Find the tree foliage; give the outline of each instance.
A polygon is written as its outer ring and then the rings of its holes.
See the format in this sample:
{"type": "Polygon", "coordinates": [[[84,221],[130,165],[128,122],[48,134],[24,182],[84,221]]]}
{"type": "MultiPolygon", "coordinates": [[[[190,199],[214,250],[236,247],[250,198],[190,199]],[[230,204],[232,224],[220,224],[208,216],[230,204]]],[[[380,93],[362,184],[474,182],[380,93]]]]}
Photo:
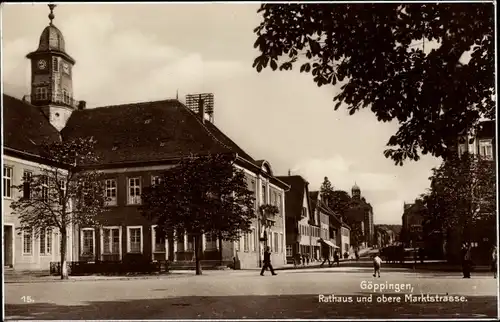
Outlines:
{"type": "Polygon", "coordinates": [[[37,237],[50,231],[55,230],[61,234],[61,279],[68,278],[66,266],[66,246],[68,235],[68,228],[74,225],[85,226],[94,226],[104,221],[105,205],[104,185],[101,176],[97,171],[89,170],[82,171],[80,167],[97,162],[97,157],[93,154],[95,141],[84,138],[66,142],[57,142],[41,145],[41,155],[48,160],[47,165],[43,165],[29,176],[25,176],[22,184],[16,187],[19,191],[21,196],[10,205],[14,213],[18,215],[21,224],[20,231],[29,230],[37,237]]]}
{"type": "Polygon", "coordinates": [[[201,274],[201,268],[199,264],[199,256],[202,235],[206,233],[218,236],[224,240],[238,240],[242,232],[249,232],[252,219],[256,217],[253,192],[248,189],[244,173],[233,166],[233,158],[225,155],[208,155],[210,156],[187,157],[174,167],[163,174],[159,184],[144,189],[141,197],[143,202],[141,209],[142,214],[158,223],[158,233],[173,236],[175,232],[183,232],[194,237],[197,274],[201,274]]]}
{"type": "Polygon", "coordinates": [[[496,182],[495,163],[489,160],[485,160],[473,155],[465,154],[461,157],[451,158],[444,162],[440,167],[433,169],[430,191],[423,198],[423,202],[426,208],[425,217],[427,225],[435,229],[444,229],[457,228],[461,234],[462,240],[468,241],[471,237],[475,227],[481,226],[485,222],[493,223],[496,216],[496,182]]]}
{"type": "Polygon", "coordinates": [[[335,110],[344,104],[351,115],[360,109],[369,107],[379,120],[385,122],[396,120],[400,125],[399,129],[388,141],[384,154],[401,166],[405,160],[419,160],[421,153],[446,158],[452,154],[450,150],[459,134],[471,127],[482,116],[492,119],[495,111],[494,88],[495,53],[494,48],[494,7],[492,3],[455,4],[283,4],[263,3],[258,11],[264,19],[254,31],[257,36],[254,46],[262,53],[254,60],[253,67],[259,72],[268,66],[273,70],[290,70],[299,63],[301,72],[311,74],[315,83],[319,86],[327,85],[340,86],[340,91],[334,98],[335,110]],[[459,63],[465,52],[470,52],[470,61],[464,64],[459,63]],[[424,47],[427,43],[428,49],[431,42],[439,46],[427,52],[424,47]]]}
{"type": "Polygon", "coordinates": [[[323,199],[327,206],[331,208],[332,205],[333,207],[333,195],[334,189],[329,179],[325,176],[322,184],[320,188],[320,193],[323,199]]]}

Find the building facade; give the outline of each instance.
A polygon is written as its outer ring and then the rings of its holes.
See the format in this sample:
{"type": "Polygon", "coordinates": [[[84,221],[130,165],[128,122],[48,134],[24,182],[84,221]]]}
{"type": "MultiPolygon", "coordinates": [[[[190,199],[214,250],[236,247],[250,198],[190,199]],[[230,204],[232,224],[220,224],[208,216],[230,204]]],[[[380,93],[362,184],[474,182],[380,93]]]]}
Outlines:
{"type": "MultiPolygon", "coordinates": [[[[166,240],[155,233],[155,223],[148,220],[140,214],[141,194],[144,188],[156,182],[161,174],[169,169],[185,156],[192,155],[225,154],[233,156],[235,167],[245,172],[249,186],[255,193],[257,214],[259,205],[272,203],[280,209],[279,214],[263,222],[258,214],[252,225],[252,232],[242,236],[239,242],[218,242],[216,236],[204,236],[202,243],[203,250],[202,259],[221,259],[226,262],[237,262],[240,268],[252,268],[260,266],[265,246],[271,246],[273,265],[285,265],[285,192],[289,186],[274,177],[269,162],[252,158],[212,123],[213,118],[207,117],[202,101],[200,110],[196,113],[177,99],[99,107],[88,109],[85,102],[75,100],[72,83],[72,68],[76,62],[66,51],[64,38],[61,31],[52,23],[52,15],[50,23],[41,33],[38,49],[26,55],[31,62],[31,94],[21,100],[7,95],[3,95],[4,121],[4,151],[7,156],[9,149],[14,153],[9,159],[4,156],[4,184],[18,184],[23,172],[33,168],[27,163],[30,158],[39,159],[37,146],[43,142],[93,138],[96,142],[94,151],[100,162],[88,167],[105,174],[106,196],[110,199],[105,220],[98,227],[74,227],[68,260],[93,261],[110,261],[135,259],[189,261],[194,259],[194,245],[192,236],[179,236],[175,239],[166,240]]],[[[12,247],[8,247],[7,263],[12,262],[15,268],[19,267],[47,269],[49,261],[57,261],[52,253],[57,251],[55,236],[43,237],[45,241],[36,241],[31,237],[15,237],[14,231],[19,222],[10,212],[9,198],[15,197],[14,193],[7,189],[4,193],[4,234],[6,241],[12,240],[12,247]],[[38,256],[38,249],[46,251],[38,256]],[[47,249],[52,249],[51,254],[46,254],[47,249]]]]}
{"type": "Polygon", "coordinates": [[[319,248],[317,241],[320,237],[321,232],[319,227],[319,218],[315,218],[315,212],[312,211],[308,188],[309,183],[302,177],[297,175],[291,176],[280,176],[277,178],[290,186],[290,188],[286,193],[285,201],[286,215],[286,248],[287,262],[292,263],[294,257],[299,255],[320,259],[319,248]],[[316,226],[310,223],[318,223],[316,226]]]}
{"type": "Polygon", "coordinates": [[[350,229],[355,229],[361,231],[362,237],[359,243],[358,247],[363,248],[372,246],[375,242],[374,225],[374,218],[373,209],[370,203],[369,204],[363,196],[362,198],[361,190],[357,184],[352,187],[351,206],[348,215],[352,225],[356,225],[350,229]]]}

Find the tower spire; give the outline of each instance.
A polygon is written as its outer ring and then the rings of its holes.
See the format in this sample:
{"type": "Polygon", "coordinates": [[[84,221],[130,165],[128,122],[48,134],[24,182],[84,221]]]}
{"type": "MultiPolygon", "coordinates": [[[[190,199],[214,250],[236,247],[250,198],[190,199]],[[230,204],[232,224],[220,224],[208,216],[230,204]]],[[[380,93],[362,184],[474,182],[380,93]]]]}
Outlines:
{"type": "Polygon", "coordinates": [[[54,13],[53,12],[54,8],[58,5],[52,4],[48,4],[48,6],[50,10],[50,14],[48,16],[50,20],[50,25],[53,25],[53,20],[55,17],[54,13]]]}

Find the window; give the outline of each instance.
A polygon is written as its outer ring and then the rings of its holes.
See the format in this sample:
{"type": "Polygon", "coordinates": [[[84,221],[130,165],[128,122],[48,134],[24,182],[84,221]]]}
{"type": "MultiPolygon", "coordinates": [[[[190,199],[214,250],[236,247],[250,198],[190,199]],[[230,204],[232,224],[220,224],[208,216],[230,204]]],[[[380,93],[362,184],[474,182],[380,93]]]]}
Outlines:
{"type": "Polygon", "coordinates": [[[245,232],[243,241],[244,247],[244,251],[247,252],[249,251],[249,235],[250,234],[246,233],[245,232]]]}
{"type": "Polygon", "coordinates": [[[7,198],[11,198],[12,196],[12,182],[13,168],[4,166],[3,171],[3,196],[7,198]]]}
{"type": "Polygon", "coordinates": [[[82,246],[81,255],[86,256],[93,256],[94,254],[95,238],[95,233],[94,228],[83,228],[82,231],[81,238],[81,242],[82,246]]]}
{"type": "Polygon", "coordinates": [[[292,256],[292,245],[286,245],[286,256],[288,257],[292,256]]]}
{"type": "Polygon", "coordinates": [[[274,250],[272,251],[276,252],[279,252],[279,240],[278,236],[279,236],[277,232],[274,232],[274,239],[273,237],[274,243],[274,250]]]}
{"type": "Polygon", "coordinates": [[[37,87],[35,91],[35,96],[36,100],[47,100],[48,98],[48,88],[46,87],[37,87]]]}
{"type": "Polygon", "coordinates": [[[194,236],[188,234],[187,237],[187,251],[192,251],[190,252],[194,251],[194,236]]]}
{"type": "Polygon", "coordinates": [[[261,193],[261,200],[262,204],[266,204],[267,202],[267,198],[266,185],[264,184],[262,184],[261,193]]]}
{"type": "Polygon", "coordinates": [[[279,246],[279,252],[282,253],[283,251],[283,233],[280,233],[279,246]]]}
{"type": "Polygon", "coordinates": [[[30,199],[31,197],[31,186],[32,172],[28,171],[25,170],[23,173],[23,198],[30,199]]]}
{"type": "Polygon", "coordinates": [[[142,253],[142,245],[143,247],[142,240],[142,226],[129,226],[128,228],[127,226],[128,232],[128,245],[127,251],[130,253],[142,253]]]}
{"type": "Polygon", "coordinates": [[[128,200],[128,204],[140,204],[141,200],[140,197],[141,193],[141,189],[140,178],[130,178],[128,179],[129,191],[128,200]]]}
{"type": "Polygon", "coordinates": [[[268,245],[272,253],[274,251],[273,246],[273,234],[271,231],[269,234],[269,238],[268,238],[269,240],[267,242],[267,247],[268,245]]]}
{"type": "Polygon", "coordinates": [[[253,228],[251,229],[250,240],[250,250],[254,252],[256,251],[256,241],[255,243],[256,236],[255,229],[253,228]]]}
{"type": "Polygon", "coordinates": [[[40,254],[43,255],[49,255],[51,254],[52,246],[52,231],[51,227],[46,229],[42,229],[40,232],[40,254]]]}
{"type": "Polygon", "coordinates": [[[481,157],[491,160],[493,157],[493,153],[492,140],[479,140],[479,153],[481,157]]]}
{"type": "Polygon", "coordinates": [[[280,194],[278,194],[277,199],[278,197],[277,205],[279,210],[279,214],[282,214],[282,195],[280,194]]]}
{"type": "Polygon", "coordinates": [[[160,184],[161,182],[162,181],[160,176],[152,176],[151,185],[154,186],[160,184]]]}
{"type": "Polygon", "coordinates": [[[30,228],[24,228],[23,231],[22,238],[23,236],[23,255],[32,255],[33,247],[33,230],[30,228]]]}
{"type": "Polygon", "coordinates": [[[58,60],[57,57],[53,57],[53,61],[52,66],[53,64],[53,70],[54,72],[58,72],[59,68],[58,60]]]}
{"type": "Polygon", "coordinates": [[[71,101],[69,93],[67,91],[63,91],[63,102],[67,104],[70,104],[70,100],[71,101]]]}
{"type": "Polygon", "coordinates": [[[105,190],[105,196],[107,200],[107,205],[116,205],[117,203],[117,187],[116,180],[114,179],[107,179],[105,182],[106,187],[105,190]]]}
{"type": "Polygon", "coordinates": [[[153,252],[156,253],[162,253],[166,252],[166,236],[161,233],[157,225],[154,225],[152,230],[152,240],[153,252]]]}
{"type": "Polygon", "coordinates": [[[205,233],[205,249],[208,250],[216,250],[217,248],[217,239],[216,235],[211,233],[207,233],[206,235],[205,233]]]}
{"type": "Polygon", "coordinates": [[[302,215],[301,213],[302,217],[302,218],[306,218],[307,216],[307,209],[308,208],[304,207],[302,209],[302,215]]]}
{"type": "Polygon", "coordinates": [[[102,232],[102,254],[120,254],[120,242],[121,238],[120,229],[119,227],[103,227],[102,232]]]}
{"type": "Polygon", "coordinates": [[[44,175],[40,177],[41,181],[41,187],[42,185],[41,194],[42,201],[47,202],[49,201],[49,184],[48,186],[49,181],[47,176],[45,175],[44,175]]]}

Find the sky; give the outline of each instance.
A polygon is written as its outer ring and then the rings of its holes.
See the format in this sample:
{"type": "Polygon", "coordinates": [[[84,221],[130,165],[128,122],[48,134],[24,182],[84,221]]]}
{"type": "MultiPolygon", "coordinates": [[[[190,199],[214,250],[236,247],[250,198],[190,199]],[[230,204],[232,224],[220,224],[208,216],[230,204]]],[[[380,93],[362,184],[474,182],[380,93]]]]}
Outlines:
{"type": "MultiPolygon", "coordinates": [[[[56,6],[54,23],[63,33],[66,43],[66,50],[76,61],[73,72],[74,99],[87,101],[87,108],[117,104],[175,98],[177,91],[180,99],[191,93],[212,92],[215,98],[215,124],[256,160],[265,159],[270,163],[275,175],[301,175],[308,181],[310,190],[319,189],[324,177],[328,176],[335,189],[350,191],[355,182],[361,189],[361,193],[374,208],[374,224],[401,224],[404,202],[412,202],[428,188],[432,168],[439,165],[441,160],[424,155],[418,162],[408,161],[401,168],[382,155],[388,140],[397,130],[397,123],[379,123],[370,110],[363,110],[350,117],[344,106],[334,112],[333,96],[340,90],[333,86],[318,88],[310,76],[294,71],[273,72],[268,69],[258,74],[251,66],[258,52],[253,46],[256,38],[252,31],[261,21],[257,3],[229,4],[171,4],[158,4],[65,4],[56,6]]],[[[48,24],[49,7],[41,4],[3,4],[2,9],[2,65],[4,92],[19,97],[29,93],[30,67],[26,54],[36,49],[41,32],[48,24]]]]}

